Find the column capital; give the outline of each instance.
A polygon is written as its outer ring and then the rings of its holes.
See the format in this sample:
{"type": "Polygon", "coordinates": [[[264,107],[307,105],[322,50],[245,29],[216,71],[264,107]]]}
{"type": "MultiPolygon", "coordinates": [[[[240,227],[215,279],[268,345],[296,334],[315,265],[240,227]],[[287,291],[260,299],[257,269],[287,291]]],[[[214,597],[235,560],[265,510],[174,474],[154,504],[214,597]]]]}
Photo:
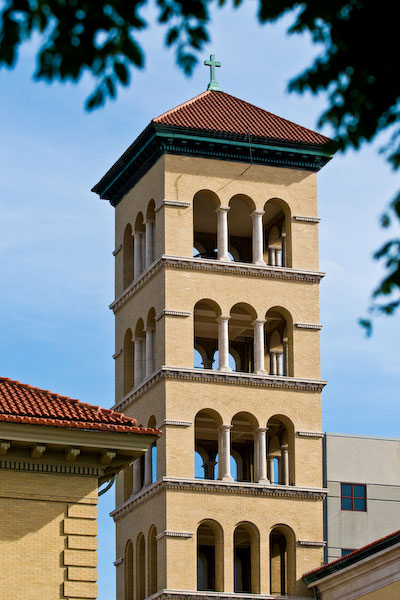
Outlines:
{"type": "Polygon", "coordinates": [[[229,315],[221,315],[219,316],[218,316],[216,320],[217,320],[217,322],[229,321],[228,320],[232,317],[229,315]]]}
{"type": "Polygon", "coordinates": [[[266,323],[266,319],[259,318],[255,318],[251,323],[253,326],[258,325],[264,325],[266,323]]]}
{"type": "Polygon", "coordinates": [[[145,224],[151,224],[155,222],[155,219],[147,218],[144,221],[145,224]]]}
{"type": "Polygon", "coordinates": [[[285,446],[281,446],[281,451],[287,453],[289,452],[289,449],[287,445],[283,445],[285,446]]]}
{"type": "Polygon", "coordinates": [[[256,429],[255,428],[255,432],[260,433],[265,433],[267,432],[269,428],[267,427],[260,427],[256,429]]]}
{"type": "Polygon", "coordinates": [[[249,215],[253,218],[258,218],[262,217],[265,213],[265,211],[261,210],[257,210],[252,213],[249,215]]]}
{"type": "Polygon", "coordinates": [[[151,326],[148,326],[144,329],[145,333],[149,332],[151,333],[155,331],[155,327],[151,326]]]}
{"type": "Polygon", "coordinates": [[[143,342],[145,338],[137,336],[133,336],[132,341],[136,342],[134,343],[143,342]]]}
{"type": "Polygon", "coordinates": [[[229,206],[222,206],[222,205],[220,206],[216,209],[215,210],[216,213],[223,212],[227,212],[231,209],[230,208],[229,206]]]}
{"type": "Polygon", "coordinates": [[[224,424],[219,427],[219,430],[223,432],[223,431],[227,431],[232,429],[233,425],[229,424],[230,425],[227,425],[224,424]]]}

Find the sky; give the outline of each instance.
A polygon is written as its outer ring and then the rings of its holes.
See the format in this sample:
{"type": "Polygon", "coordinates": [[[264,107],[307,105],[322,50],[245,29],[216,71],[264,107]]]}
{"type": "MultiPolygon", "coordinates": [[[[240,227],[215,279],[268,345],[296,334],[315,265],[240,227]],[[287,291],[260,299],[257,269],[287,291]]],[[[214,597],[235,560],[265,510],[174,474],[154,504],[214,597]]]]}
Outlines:
{"type": "MultiPolygon", "coordinates": [[[[186,78],[175,65],[173,52],[163,46],[164,30],[155,25],[139,35],[146,54],[146,70],[134,73],[131,87],[120,92],[117,100],[90,114],[82,106],[94,83],[86,76],[78,85],[33,83],[35,42],[23,48],[16,69],[0,71],[0,242],[2,281],[0,292],[1,345],[0,346],[1,375],[108,408],[114,401],[114,318],[108,307],[113,299],[114,208],[89,191],[152,118],[207,89],[209,70],[200,63],[212,52],[223,63],[216,76],[224,91],[313,129],[327,101],[323,96],[287,94],[287,82],[307,66],[319,51],[305,36],[287,37],[285,33],[290,18],[264,28],[255,23],[255,3],[249,2],[239,9],[214,9],[210,41],[192,78],[186,78]]],[[[379,216],[398,188],[398,176],[393,173],[378,153],[382,138],[358,151],[336,156],[319,174],[320,269],[327,273],[320,286],[322,378],[329,380],[322,397],[324,431],[395,437],[399,435],[399,316],[378,319],[372,338],[368,340],[356,320],[365,315],[370,293],[383,273],[371,256],[389,234],[379,228],[379,216]]],[[[99,498],[99,600],[114,600],[114,531],[109,512],[113,507],[113,491],[99,498]]],[[[320,132],[331,135],[328,127],[320,132]]]]}

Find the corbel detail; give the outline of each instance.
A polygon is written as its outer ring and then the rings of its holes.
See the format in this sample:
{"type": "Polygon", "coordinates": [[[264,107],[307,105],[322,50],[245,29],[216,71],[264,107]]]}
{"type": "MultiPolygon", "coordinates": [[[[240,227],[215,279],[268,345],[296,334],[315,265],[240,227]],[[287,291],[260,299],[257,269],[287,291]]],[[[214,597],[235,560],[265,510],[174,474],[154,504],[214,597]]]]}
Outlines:
{"type": "Polygon", "coordinates": [[[10,442],[2,441],[0,443],[0,456],[5,456],[10,448],[11,445],[10,442]]]}
{"type": "Polygon", "coordinates": [[[114,458],[116,457],[116,452],[111,451],[107,451],[101,453],[100,463],[103,465],[107,465],[111,463],[114,458]]]}
{"type": "Polygon", "coordinates": [[[37,444],[31,448],[31,457],[36,459],[41,458],[45,451],[46,451],[46,447],[45,445],[41,445],[37,444]]]}
{"type": "Polygon", "coordinates": [[[65,460],[69,462],[72,462],[76,460],[77,456],[79,456],[79,455],[81,451],[79,448],[69,448],[65,453],[65,460]]]}

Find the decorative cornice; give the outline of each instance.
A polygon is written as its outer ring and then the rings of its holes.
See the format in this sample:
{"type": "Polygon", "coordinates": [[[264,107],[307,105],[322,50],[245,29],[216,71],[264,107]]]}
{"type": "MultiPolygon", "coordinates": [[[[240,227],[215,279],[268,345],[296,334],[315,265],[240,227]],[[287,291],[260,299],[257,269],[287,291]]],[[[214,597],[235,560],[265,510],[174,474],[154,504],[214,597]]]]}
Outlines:
{"type": "Polygon", "coordinates": [[[123,350],[121,349],[119,350],[112,355],[112,357],[114,360],[122,354],[123,350]]]}
{"type": "Polygon", "coordinates": [[[301,431],[297,431],[297,435],[301,437],[319,438],[323,438],[325,434],[322,432],[317,432],[301,431]]]}
{"type": "Polygon", "coordinates": [[[166,426],[187,427],[193,426],[191,421],[174,420],[168,419],[164,419],[160,424],[156,425],[156,428],[160,429],[161,427],[166,426]]]}
{"type": "Polygon", "coordinates": [[[160,204],[156,207],[155,212],[157,212],[162,208],[165,206],[168,206],[180,208],[186,208],[190,207],[190,203],[188,202],[173,201],[164,199],[160,204]]]}
{"type": "Polygon", "coordinates": [[[163,538],[163,537],[180,538],[184,538],[188,539],[193,537],[194,534],[189,532],[184,532],[170,531],[166,530],[156,535],[156,539],[159,540],[163,538]]]}
{"type": "Polygon", "coordinates": [[[118,252],[122,249],[122,244],[120,244],[112,253],[114,257],[116,256],[118,252]]]}
{"type": "Polygon", "coordinates": [[[298,540],[298,544],[299,546],[308,547],[325,547],[326,545],[326,541],[314,541],[302,540],[298,540]]]}
{"type": "Polygon", "coordinates": [[[191,313],[192,312],[186,311],[181,311],[169,310],[165,309],[161,311],[155,316],[155,321],[156,321],[160,320],[163,316],[186,317],[190,317],[191,313]]]}
{"type": "Polygon", "coordinates": [[[321,330],[323,326],[320,324],[299,323],[295,323],[295,327],[299,329],[319,330],[321,330]]]}
{"type": "Polygon", "coordinates": [[[314,223],[318,223],[322,220],[321,219],[317,217],[313,217],[296,215],[297,216],[293,216],[293,220],[295,221],[302,222],[314,223]]]}
{"type": "Polygon", "coordinates": [[[298,486],[289,486],[259,483],[239,482],[229,482],[217,480],[207,480],[184,478],[163,477],[162,479],[142,490],[137,494],[129,499],[123,504],[115,509],[110,514],[116,522],[125,515],[142,504],[147,500],[164,489],[169,489],[205,493],[217,493],[234,495],[261,496],[293,498],[299,498],[306,500],[322,501],[326,497],[328,490],[324,488],[318,488],[298,486]]]}
{"type": "Polygon", "coordinates": [[[133,404],[134,402],[162,379],[173,379],[215,383],[241,385],[255,387],[287,389],[300,391],[321,392],[327,382],[323,380],[315,379],[309,379],[263,374],[246,373],[231,371],[227,372],[223,371],[178,367],[163,366],[160,370],[155,373],[148,379],[135,388],[113,406],[113,409],[120,411],[133,404]]]}
{"type": "MultiPolygon", "coordinates": [[[[168,589],[164,589],[148,597],[146,600],[191,600],[195,599],[202,600],[213,600],[217,599],[232,600],[272,600],[276,598],[276,596],[259,594],[241,593],[218,592],[206,591],[172,590],[168,589]]],[[[285,600],[310,600],[309,596],[305,597],[295,596],[284,596],[285,600]]],[[[279,598],[283,598],[280,595],[279,598]]]]}
{"type": "Polygon", "coordinates": [[[227,262],[211,259],[203,259],[162,255],[135,281],[130,284],[108,307],[115,313],[131,298],[162,268],[170,268],[196,270],[237,275],[302,281],[308,283],[319,283],[326,274],[323,272],[313,271],[266,265],[256,265],[251,263],[231,262],[227,262]]]}
{"type": "Polygon", "coordinates": [[[58,464],[40,463],[18,460],[0,460],[0,468],[6,469],[52,473],[87,475],[100,477],[105,473],[102,469],[94,467],[67,465],[58,464]]]}

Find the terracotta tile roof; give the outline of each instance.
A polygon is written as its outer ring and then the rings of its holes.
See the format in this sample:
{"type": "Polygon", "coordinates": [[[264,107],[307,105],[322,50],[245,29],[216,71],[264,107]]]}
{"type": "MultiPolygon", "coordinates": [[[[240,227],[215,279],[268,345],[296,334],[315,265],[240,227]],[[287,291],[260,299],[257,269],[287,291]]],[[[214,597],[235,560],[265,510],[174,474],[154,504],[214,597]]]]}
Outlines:
{"type": "Polygon", "coordinates": [[[158,429],[145,428],[137,426],[137,421],[113,410],[101,408],[97,406],[83,403],[78,400],[67,397],[6,378],[0,376],[0,422],[24,423],[35,425],[41,425],[104,431],[148,434],[155,435],[161,433],[158,429]]]}
{"type": "MultiPolygon", "coordinates": [[[[346,563],[349,559],[356,558],[360,555],[365,553],[365,551],[369,550],[373,550],[374,546],[378,546],[384,542],[385,542],[400,535],[400,530],[391,533],[360,548],[344,556],[334,560],[319,567],[303,574],[302,578],[308,577],[316,574],[330,568],[335,565],[342,563],[346,563]]],[[[364,557],[361,555],[360,559],[364,557]]],[[[357,562],[354,559],[353,562],[357,562]]]]}
{"type": "Polygon", "coordinates": [[[251,104],[222,91],[212,91],[208,90],[152,120],[153,123],[176,127],[206,131],[212,133],[240,135],[267,140],[286,142],[293,144],[324,145],[332,140],[320,134],[251,104]]]}

